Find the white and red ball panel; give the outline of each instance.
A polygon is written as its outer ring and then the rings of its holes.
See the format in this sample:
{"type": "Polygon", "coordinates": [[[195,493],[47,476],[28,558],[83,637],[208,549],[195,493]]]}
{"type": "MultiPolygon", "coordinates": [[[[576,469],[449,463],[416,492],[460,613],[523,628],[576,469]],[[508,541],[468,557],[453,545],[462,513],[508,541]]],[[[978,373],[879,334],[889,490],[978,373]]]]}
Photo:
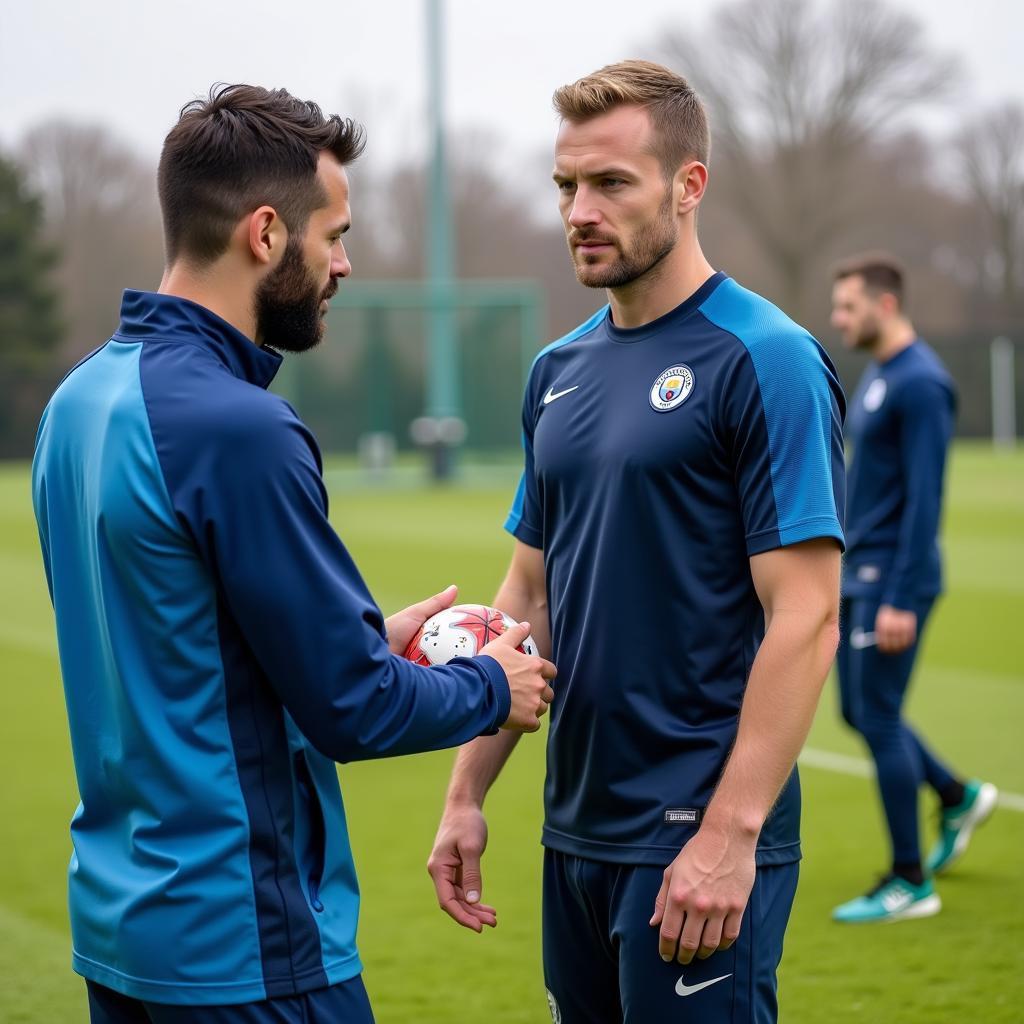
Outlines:
{"type": "MultiPolygon", "coordinates": [[[[442,665],[457,657],[471,657],[515,623],[514,619],[497,609],[488,606],[465,604],[451,607],[429,618],[407,647],[404,657],[420,665],[442,665]]],[[[538,650],[531,636],[517,649],[529,655],[536,655],[538,650]]]]}

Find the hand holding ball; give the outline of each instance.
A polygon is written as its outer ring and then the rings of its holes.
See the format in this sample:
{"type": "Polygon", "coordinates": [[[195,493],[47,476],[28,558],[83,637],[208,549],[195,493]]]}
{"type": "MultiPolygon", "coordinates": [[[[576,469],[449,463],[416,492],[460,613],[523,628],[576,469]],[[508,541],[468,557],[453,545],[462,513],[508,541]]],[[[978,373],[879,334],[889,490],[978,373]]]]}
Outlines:
{"type": "Polygon", "coordinates": [[[411,640],[405,652],[406,659],[423,666],[443,665],[458,657],[473,657],[483,652],[494,658],[505,673],[511,697],[510,713],[501,727],[518,731],[536,731],[540,726],[540,717],[545,714],[555,696],[547,681],[556,677],[555,665],[539,657],[537,646],[530,635],[525,635],[528,628],[496,608],[482,605],[457,605],[430,616],[411,640]],[[508,630],[516,634],[505,642],[500,639],[508,630]]]}
{"type": "MultiPolygon", "coordinates": [[[[444,665],[455,657],[474,657],[485,646],[517,623],[511,617],[497,609],[483,605],[463,604],[446,609],[429,618],[413,638],[405,652],[406,659],[422,665],[444,665]]],[[[525,654],[536,656],[538,652],[532,637],[527,637],[517,649],[525,654]]]]}

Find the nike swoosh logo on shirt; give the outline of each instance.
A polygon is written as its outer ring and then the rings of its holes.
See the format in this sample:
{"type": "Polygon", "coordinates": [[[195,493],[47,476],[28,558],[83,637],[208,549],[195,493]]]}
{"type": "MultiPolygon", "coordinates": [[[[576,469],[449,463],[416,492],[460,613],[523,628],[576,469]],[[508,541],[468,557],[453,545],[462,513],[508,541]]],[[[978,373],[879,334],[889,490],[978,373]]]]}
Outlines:
{"type": "Polygon", "coordinates": [[[546,405],[578,389],[581,386],[577,385],[558,392],[556,392],[550,387],[543,399],[543,404],[546,405]]]}
{"type": "Polygon", "coordinates": [[[683,997],[689,996],[732,976],[729,974],[697,984],[689,986],[685,985],[681,975],[675,986],[675,991],[678,996],[683,997]]]}

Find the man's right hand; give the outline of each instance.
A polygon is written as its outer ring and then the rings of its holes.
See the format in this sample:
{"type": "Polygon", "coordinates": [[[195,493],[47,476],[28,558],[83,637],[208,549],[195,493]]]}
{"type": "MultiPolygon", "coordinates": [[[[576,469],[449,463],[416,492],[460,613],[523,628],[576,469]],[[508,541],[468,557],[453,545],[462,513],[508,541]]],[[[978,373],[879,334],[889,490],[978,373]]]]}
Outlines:
{"type": "Polygon", "coordinates": [[[500,637],[483,647],[479,653],[488,655],[500,664],[506,675],[511,693],[511,707],[509,715],[500,728],[523,732],[534,732],[540,728],[540,719],[546,712],[554,697],[554,693],[547,681],[554,678],[557,670],[551,662],[536,656],[531,656],[516,650],[530,634],[530,624],[524,622],[509,627],[500,637]]]}
{"type": "Polygon", "coordinates": [[[435,888],[440,908],[462,926],[479,933],[485,925],[494,928],[497,922],[495,908],[480,902],[482,887],[480,861],[487,842],[487,826],[480,806],[463,804],[446,807],[427,866],[435,888]]]}

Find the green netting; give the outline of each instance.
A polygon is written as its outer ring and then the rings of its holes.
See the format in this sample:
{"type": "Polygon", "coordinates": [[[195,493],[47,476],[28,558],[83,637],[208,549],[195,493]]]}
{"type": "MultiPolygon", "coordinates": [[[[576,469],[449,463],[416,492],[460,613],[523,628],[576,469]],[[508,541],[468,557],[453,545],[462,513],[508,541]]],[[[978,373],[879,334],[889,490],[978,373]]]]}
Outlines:
{"type": "MultiPolygon", "coordinates": [[[[327,341],[311,353],[287,358],[274,388],[292,401],[327,452],[354,453],[361,437],[371,434],[391,435],[399,452],[414,448],[409,431],[412,421],[434,407],[427,392],[432,310],[442,307],[449,311],[453,340],[451,365],[456,411],[468,426],[465,448],[491,459],[496,453],[518,451],[520,443],[520,409],[526,373],[534,355],[547,340],[539,289],[532,283],[469,281],[452,285],[439,295],[420,282],[369,282],[344,284],[329,312],[327,341]]],[[[992,431],[991,335],[979,332],[972,335],[932,336],[928,338],[953,375],[959,392],[958,436],[989,437],[992,431]]],[[[1010,332],[1016,355],[1014,372],[1018,437],[1024,434],[1024,333],[1010,332]]],[[[865,363],[864,357],[828,346],[849,396],[865,363]]]]}
{"type": "MultiPolygon", "coordinates": [[[[399,450],[411,448],[410,423],[432,407],[427,390],[431,305],[421,286],[413,284],[370,285],[359,287],[344,286],[328,315],[327,340],[313,352],[287,358],[273,388],[293,403],[327,452],[355,451],[361,436],[372,433],[391,433],[399,450]]],[[[484,287],[459,286],[446,302],[454,340],[452,364],[448,369],[455,381],[455,411],[467,425],[466,448],[484,452],[514,449],[520,444],[520,411],[525,375],[534,352],[544,343],[538,324],[540,303],[532,289],[511,285],[492,284],[484,287]]]]}

